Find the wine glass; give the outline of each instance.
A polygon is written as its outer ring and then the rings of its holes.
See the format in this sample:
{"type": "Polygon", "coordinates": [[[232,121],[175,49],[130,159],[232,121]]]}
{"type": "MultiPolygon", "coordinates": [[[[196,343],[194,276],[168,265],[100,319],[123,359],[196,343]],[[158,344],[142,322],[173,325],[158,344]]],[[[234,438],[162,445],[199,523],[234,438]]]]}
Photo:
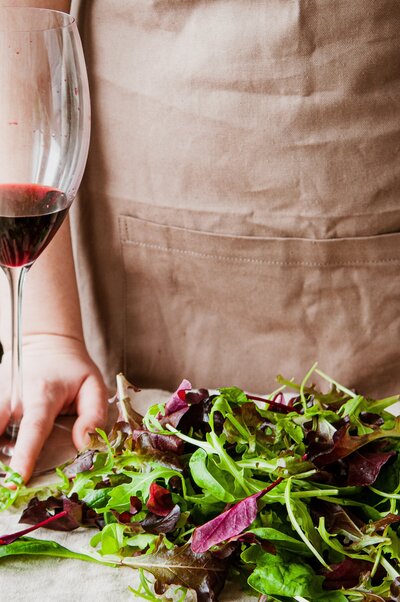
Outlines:
{"type": "Polygon", "coordinates": [[[0,445],[0,450],[5,456],[5,464],[9,461],[20,421],[23,391],[21,345],[21,309],[24,278],[35,261],[51,241],[65,218],[81,181],[87,157],[90,133],[90,107],[88,81],[81,43],[75,21],[70,15],[52,9],[16,8],[0,8],[0,261],[0,266],[8,277],[12,305],[11,388],[10,402],[11,418],[7,431],[8,439],[0,445]]]}

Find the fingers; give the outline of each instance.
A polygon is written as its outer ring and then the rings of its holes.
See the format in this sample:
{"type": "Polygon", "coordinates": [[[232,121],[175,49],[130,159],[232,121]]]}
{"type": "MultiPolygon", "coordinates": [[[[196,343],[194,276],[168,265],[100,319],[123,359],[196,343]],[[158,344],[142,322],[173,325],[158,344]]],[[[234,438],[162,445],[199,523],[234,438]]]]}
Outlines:
{"type": "MultiPolygon", "coordinates": [[[[65,386],[59,382],[42,381],[26,388],[25,396],[30,402],[24,405],[24,410],[14,451],[9,465],[27,482],[33,473],[37,459],[45,442],[52,430],[56,416],[61,411],[71,408],[73,399],[65,386]]],[[[75,399],[75,403],[78,416],[73,428],[72,437],[76,448],[83,448],[89,441],[88,433],[94,431],[96,427],[105,427],[107,418],[107,390],[99,374],[91,374],[81,384],[75,399]]],[[[6,427],[9,419],[8,400],[3,404],[0,396],[0,429],[6,427]]]]}
{"type": "Polygon", "coordinates": [[[50,434],[53,427],[55,416],[48,404],[38,403],[33,403],[28,406],[20,423],[19,432],[10,464],[11,468],[20,474],[26,483],[32,475],[36,462],[44,443],[50,434]]]}
{"type": "Polygon", "coordinates": [[[107,417],[108,405],[107,400],[108,396],[106,387],[101,378],[96,376],[89,376],[82,385],[76,399],[76,406],[78,417],[74,425],[72,433],[73,442],[78,449],[82,449],[89,441],[88,433],[94,432],[96,428],[104,428],[107,421],[107,417]]]}
{"type": "Polygon", "coordinates": [[[55,418],[58,412],[61,400],[65,398],[65,388],[62,383],[48,381],[45,379],[38,379],[28,384],[30,385],[25,388],[25,396],[30,402],[24,406],[23,415],[19,426],[19,430],[12,457],[10,462],[10,466],[23,477],[24,481],[27,482],[31,476],[35,466],[36,461],[45,442],[52,430],[55,418]]]}

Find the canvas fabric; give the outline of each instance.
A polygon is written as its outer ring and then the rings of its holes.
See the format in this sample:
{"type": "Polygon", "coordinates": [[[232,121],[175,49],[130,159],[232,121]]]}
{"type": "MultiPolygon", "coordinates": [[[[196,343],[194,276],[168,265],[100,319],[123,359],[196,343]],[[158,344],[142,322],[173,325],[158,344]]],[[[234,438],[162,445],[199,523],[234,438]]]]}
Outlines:
{"type": "Polygon", "coordinates": [[[399,349],[400,315],[400,206],[400,3],[393,0],[76,0],[72,4],[78,20],[87,59],[92,101],[92,140],[86,174],[72,213],[75,252],[85,331],[90,351],[111,385],[119,369],[139,385],[174,390],[184,376],[195,386],[215,387],[235,384],[258,393],[274,390],[276,373],[300,379],[313,363],[345,384],[370,395],[384,395],[400,390],[399,349]]]}

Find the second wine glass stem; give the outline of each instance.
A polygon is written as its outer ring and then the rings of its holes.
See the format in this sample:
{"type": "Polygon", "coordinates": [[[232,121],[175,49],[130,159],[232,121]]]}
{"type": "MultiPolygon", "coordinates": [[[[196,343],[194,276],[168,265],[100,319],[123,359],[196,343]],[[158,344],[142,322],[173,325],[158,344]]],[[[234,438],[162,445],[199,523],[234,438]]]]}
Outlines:
{"type": "Polygon", "coordinates": [[[23,266],[19,267],[2,267],[9,281],[11,304],[11,326],[12,330],[11,351],[11,398],[10,402],[11,418],[7,431],[11,439],[15,439],[18,433],[18,430],[22,408],[23,383],[22,372],[22,301],[24,280],[30,266],[23,266]]]}

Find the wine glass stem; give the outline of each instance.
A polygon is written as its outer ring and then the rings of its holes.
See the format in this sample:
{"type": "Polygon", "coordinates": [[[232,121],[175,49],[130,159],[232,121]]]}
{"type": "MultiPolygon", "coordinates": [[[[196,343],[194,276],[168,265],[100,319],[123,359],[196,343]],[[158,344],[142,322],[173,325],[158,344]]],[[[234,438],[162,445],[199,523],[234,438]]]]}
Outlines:
{"type": "Polygon", "coordinates": [[[9,281],[11,304],[11,325],[12,329],[11,352],[11,399],[10,403],[11,415],[11,419],[7,431],[11,439],[15,439],[18,433],[18,429],[20,418],[23,391],[22,368],[22,299],[23,287],[25,276],[30,266],[24,266],[20,267],[2,267],[9,281]]]}

